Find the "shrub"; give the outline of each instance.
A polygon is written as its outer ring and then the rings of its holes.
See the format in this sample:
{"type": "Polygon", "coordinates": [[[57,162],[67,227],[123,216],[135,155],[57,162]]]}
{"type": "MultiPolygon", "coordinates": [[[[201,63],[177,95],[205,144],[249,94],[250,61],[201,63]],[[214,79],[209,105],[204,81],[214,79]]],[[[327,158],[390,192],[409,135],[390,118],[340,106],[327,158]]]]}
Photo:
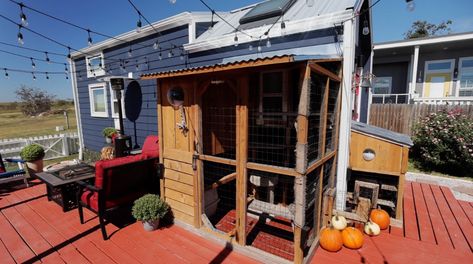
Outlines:
{"type": "Polygon", "coordinates": [[[169,208],[168,204],[164,201],[157,195],[153,194],[146,194],[140,198],[135,201],[132,210],[132,214],[135,219],[142,221],[151,221],[163,218],[166,214],[168,212],[169,208]]]}
{"type": "Polygon", "coordinates": [[[106,137],[111,138],[113,134],[116,134],[117,132],[117,130],[115,128],[111,127],[107,127],[102,130],[102,133],[105,138],[106,137]]]}
{"type": "Polygon", "coordinates": [[[441,172],[459,175],[463,175],[473,170],[473,120],[461,113],[461,109],[456,109],[449,111],[444,110],[438,113],[433,113],[423,118],[415,125],[413,138],[414,144],[412,151],[414,161],[419,168],[429,171],[435,170],[441,172]]]}
{"type": "Polygon", "coordinates": [[[26,146],[21,150],[20,154],[21,158],[26,161],[29,162],[35,161],[43,159],[45,154],[44,150],[40,145],[36,144],[31,144],[26,146]]]}

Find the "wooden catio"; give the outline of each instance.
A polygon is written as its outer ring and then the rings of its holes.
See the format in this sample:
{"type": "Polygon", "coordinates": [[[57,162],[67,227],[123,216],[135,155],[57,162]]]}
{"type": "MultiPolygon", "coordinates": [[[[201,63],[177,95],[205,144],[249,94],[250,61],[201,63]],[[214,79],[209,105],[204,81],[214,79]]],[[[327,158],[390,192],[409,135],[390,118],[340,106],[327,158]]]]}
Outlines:
{"type": "Polygon", "coordinates": [[[335,185],[335,177],[340,105],[341,60],[332,59],[319,60],[295,56],[276,56],[216,65],[143,75],[142,79],[158,79],[158,128],[160,139],[160,161],[165,167],[161,185],[161,194],[172,208],[175,218],[241,245],[250,246],[300,263],[317,244],[319,231],[322,224],[322,193],[335,185]]]}

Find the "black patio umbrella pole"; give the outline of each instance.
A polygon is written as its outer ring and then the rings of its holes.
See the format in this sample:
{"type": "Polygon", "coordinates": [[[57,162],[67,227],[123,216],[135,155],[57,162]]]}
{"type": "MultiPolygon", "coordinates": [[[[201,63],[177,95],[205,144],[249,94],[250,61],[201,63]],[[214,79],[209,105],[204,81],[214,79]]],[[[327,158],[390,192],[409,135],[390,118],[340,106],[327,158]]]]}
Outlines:
{"type": "Polygon", "coordinates": [[[118,106],[119,105],[118,109],[119,121],[120,131],[120,135],[125,135],[123,121],[123,114],[122,110],[121,99],[122,95],[121,94],[121,90],[115,90],[117,101],[119,102],[118,106]]]}

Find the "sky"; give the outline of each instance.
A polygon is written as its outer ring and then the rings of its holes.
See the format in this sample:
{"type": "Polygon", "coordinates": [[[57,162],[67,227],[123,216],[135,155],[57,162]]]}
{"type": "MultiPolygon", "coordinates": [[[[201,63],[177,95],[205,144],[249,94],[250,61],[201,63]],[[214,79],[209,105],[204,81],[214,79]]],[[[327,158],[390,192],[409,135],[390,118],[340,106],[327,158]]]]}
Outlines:
{"type": "MultiPolygon", "coordinates": [[[[453,20],[452,32],[456,33],[473,31],[473,0],[414,0],[416,7],[413,12],[407,11],[405,0],[382,0],[372,9],[374,42],[380,42],[400,40],[413,22],[417,20],[425,20],[436,24],[449,19],[453,20]]],[[[105,34],[114,36],[135,29],[138,16],[127,0],[22,0],[25,5],[73,23],[105,34]]],[[[65,74],[51,75],[46,79],[44,75],[37,75],[34,81],[31,73],[32,69],[30,57],[45,59],[45,54],[0,44],[0,102],[17,101],[14,91],[22,85],[38,88],[44,90],[60,99],[72,99],[72,93],[71,82],[65,78],[65,74]],[[7,72],[9,77],[6,78],[4,68],[19,69],[29,71],[26,73],[7,72]],[[5,53],[5,51],[23,55],[28,58],[20,57],[5,53]]],[[[87,33],[36,13],[28,9],[24,9],[29,24],[29,28],[60,42],[77,49],[87,47],[87,33]]],[[[204,5],[197,0],[176,0],[176,4],[171,4],[169,0],[132,0],[147,19],[152,22],[186,11],[208,11],[204,5]]],[[[24,47],[53,52],[67,55],[67,49],[23,29],[24,47]]],[[[18,46],[17,40],[18,26],[0,17],[0,42],[7,43],[18,46]]],[[[215,10],[227,11],[262,1],[258,0],[205,0],[215,10]]],[[[61,64],[50,64],[46,62],[36,61],[36,71],[63,72],[66,57],[49,54],[49,59],[61,64]]],[[[19,6],[9,0],[0,0],[0,14],[13,20],[19,22],[19,6]]],[[[105,39],[93,34],[92,38],[95,43],[105,39]]]]}

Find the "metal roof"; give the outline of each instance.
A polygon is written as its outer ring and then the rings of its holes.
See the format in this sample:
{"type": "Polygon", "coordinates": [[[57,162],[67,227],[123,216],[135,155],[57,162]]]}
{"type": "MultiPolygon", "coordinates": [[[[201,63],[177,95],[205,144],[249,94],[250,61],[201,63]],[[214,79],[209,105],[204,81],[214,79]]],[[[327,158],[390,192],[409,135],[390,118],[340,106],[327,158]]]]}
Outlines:
{"type": "Polygon", "coordinates": [[[382,128],[374,126],[373,126],[363,123],[352,121],[351,129],[358,132],[365,134],[370,135],[396,143],[406,146],[410,146],[409,147],[413,146],[413,143],[410,137],[407,135],[395,132],[382,128]]]}
{"type": "Polygon", "coordinates": [[[420,38],[411,39],[394,41],[375,43],[373,46],[373,50],[377,50],[394,48],[405,47],[409,47],[416,46],[433,44],[451,42],[455,41],[472,40],[473,38],[473,32],[465,32],[463,33],[451,34],[440,36],[436,36],[420,38]]]}
{"type": "Polygon", "coordinates": [[[302,61],[313,60],[328,60],[333,61],[340,60],[340,58],[335,58],[325,57],[314,55],[281,55],[283,56],[263,57],[251,57],[241,58],[241,60],[228,60],[224,62],[212,65],[208,65],[167,71],[145,74],[141,75],[141,79],[150,79],[165,78],[188,75],[209,73],[223,71],[228,70],[232,70],[244,68],[286,63],[302,61]]]}
{"type": "MultiPolygon", "coordinates": [[[[314,30],[314,28],[324,28],[333,27],[333,25],[341,22],[348,18],[352,17],[354,8],[355,10],[364,0],[313,0],[314,4],[311,6],[306,5],[306,0],[298,0],[292,6],[283,16],[286,26],[286,33],[290,34],[314,30]]],[[[191,52],[204,46],[208,42],[221,40],[225,35],[233,40],[235,32],[234,28],[238,28],[240,25],[239,20],[255,6],[255,5],[232,11],[226,14],[222,15],[223,19],[228,22],[228,24],[223,21],[217,23],[212,29],[205,32],[196,39],[194,43],[185,45],[186,50],[191,52]]],[[[246,33],[238,33],[239,42],[244,42],[253,41],[267,30],[272,25],[263,25],[255,28],[242,30],[246,33]],[[250,35],[254,38],[249,38],[246,34],[250,35]]],[[[281,36],[276,26],[270,32],[269,37],[281,36]]],[[[229,43],[224,42],[220,46],[227,46],[229,43]]]]}

